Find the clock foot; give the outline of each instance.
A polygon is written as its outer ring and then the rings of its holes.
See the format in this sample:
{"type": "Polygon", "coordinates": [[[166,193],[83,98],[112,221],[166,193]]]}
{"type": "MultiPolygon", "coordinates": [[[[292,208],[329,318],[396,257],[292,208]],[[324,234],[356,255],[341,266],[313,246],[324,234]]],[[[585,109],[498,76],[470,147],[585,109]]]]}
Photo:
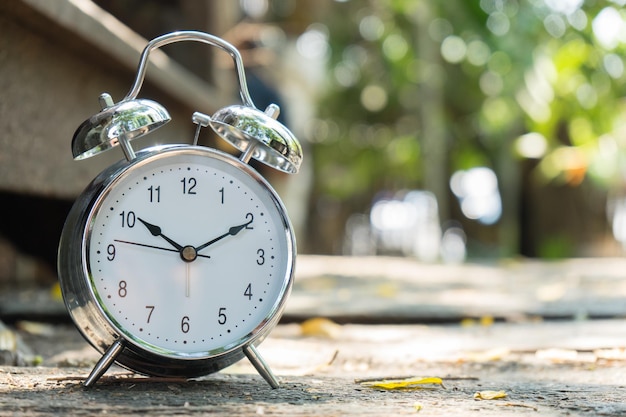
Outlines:
{"type": "Polygon", "coordinates": [[[256,349],[252,344],[243,348],[244,353],[255,368],[259,373],[268,383],[274,390],[279,387],[278,381],[267,364],[262,358],[256,349]]]}
{"type": "Polygon", "coordinates": [[[114,362],[117,356],[120,354],[124,347],[124,345],[122,341],[118,339],[110,346],[101,358],[97,363],[88,377],[83,383],[83,386],[87,388],[91,387],[108,369],[114,362]]]}

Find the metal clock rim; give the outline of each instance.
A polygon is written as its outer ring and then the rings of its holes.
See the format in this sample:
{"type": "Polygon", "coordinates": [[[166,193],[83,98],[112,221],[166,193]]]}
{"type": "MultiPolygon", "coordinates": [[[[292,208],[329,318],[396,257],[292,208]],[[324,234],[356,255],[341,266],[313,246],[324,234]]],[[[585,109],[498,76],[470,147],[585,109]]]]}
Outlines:
{"type": "MultiPolygon", "coordinates": [[[[208,154],[231,165],[245,172],[257,182],[270,196],[281,215],[285,232],[291,234],[292,229],[287,216],[283,214],[286,210],[267,181],[253,168],[228,154],[213,149],[197,146],[174,145],[161,148],[158,152],[154,152],[149,149],[145,150],[146,154],[140,153],[134,163],[123,168],[108,182],[104,186],[102,191],[94,202],[87,219],[93,219],[94,213],[100,210],[102,203],[111,190],[118,183],[123,180],[130,170],[166,157],[173,153],[202,154],[208,154]]],[[[175,352],[169,353],[159,351],[158,346],[148,350],[156,355],[181,360],[191,360],[206,359],[226,354],[250,342],[253,343],[276,315],[281,312],[290,290],[293,279],[289,277],[281,288],[280,297],[272,306],[269,313],[262,322],[263,326],[258,326],[250,333],[233,342],[225,347],[209,351],[207,355],[180,355],[175,352]]],[[[82,263],[87,278],[92,282],[89,287],[93,300],[99,300],[99,295],[95,293],[91,271],[86,269],[88,264],[87,258],[89,238],[93,224],[88,221],[83,232],[84,239],[81,251],[82,263]]],[[[103,306],[101,302],[96,301],[96,306],[114,329],[126,335],[125,339],[142,349],[151,344],[140,342],[115,321],[103,306]]],[[[292,276],[295,265],[294,259],[295,241],[292,236],[288,236],[288,241],[294,241],[292,247],[288,246],[288,263],[287,274],[292,276]]]]}

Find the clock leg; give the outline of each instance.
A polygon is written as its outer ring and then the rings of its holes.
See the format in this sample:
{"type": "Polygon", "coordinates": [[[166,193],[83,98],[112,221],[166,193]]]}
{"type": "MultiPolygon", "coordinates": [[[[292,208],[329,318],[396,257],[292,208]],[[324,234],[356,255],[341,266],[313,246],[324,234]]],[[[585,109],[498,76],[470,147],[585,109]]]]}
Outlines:
{"type": "Polygon", "coordinates": [[[244,353],[255,368],[259,373],[268,383],[274,390],[279,387],[278,381],[267,364],[262,358],[256,349],[252,344],[243,348],[244,353]]]}
{"type": "Polygon", "coordinates": [[[91,387],[107,370],[113,363],[118,355],[120,354],[124,347],[124,343],[119,339],[111,345],[97,363],[86,380],[83,382],[84,387],[91,387]]]}

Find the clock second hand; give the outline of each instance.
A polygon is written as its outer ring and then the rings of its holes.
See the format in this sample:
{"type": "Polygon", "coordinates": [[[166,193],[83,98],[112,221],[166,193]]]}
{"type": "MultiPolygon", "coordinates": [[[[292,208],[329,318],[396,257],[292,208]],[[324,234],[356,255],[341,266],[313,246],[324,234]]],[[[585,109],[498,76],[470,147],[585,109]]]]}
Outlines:
{"type": "MultiPolygon", "coordinates": [[[[115,242],[123,243],[131,245],[155,249],[179,253],[179,250],[151,245],[147,244],[129,241],[118,239],[114,239],[115,242]]],[[[208,255],[197,254],[198,257],[210,258],[210,256],[208,255]]]]}

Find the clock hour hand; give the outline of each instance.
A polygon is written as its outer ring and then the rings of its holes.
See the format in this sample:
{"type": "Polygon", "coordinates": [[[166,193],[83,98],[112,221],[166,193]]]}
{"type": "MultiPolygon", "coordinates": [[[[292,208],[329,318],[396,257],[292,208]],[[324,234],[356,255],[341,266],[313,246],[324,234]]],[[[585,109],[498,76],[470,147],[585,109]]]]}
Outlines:
{"type": "Polygon", "coordinates": [[[251,220],[243,224],[236,226],[230,227],[228,232],[221,235],[215,238],[200,246],[196,247],[196,251],[198,252],[207,247],[219,241],[228,236],[234,236],[238,234],[242,230],[251,224],[253,220],[251,220]]]}
{"type": "Polygon", "coordinates": [[[175,248],[179,251],[183,251],[183,246],[177,243],[168,237],[163,234],[160,227],[156,225],[151,224],[138,217],[137,219],[146,227],[153,236],[157,237],[161,237],[169,243],[175,248]]]}

